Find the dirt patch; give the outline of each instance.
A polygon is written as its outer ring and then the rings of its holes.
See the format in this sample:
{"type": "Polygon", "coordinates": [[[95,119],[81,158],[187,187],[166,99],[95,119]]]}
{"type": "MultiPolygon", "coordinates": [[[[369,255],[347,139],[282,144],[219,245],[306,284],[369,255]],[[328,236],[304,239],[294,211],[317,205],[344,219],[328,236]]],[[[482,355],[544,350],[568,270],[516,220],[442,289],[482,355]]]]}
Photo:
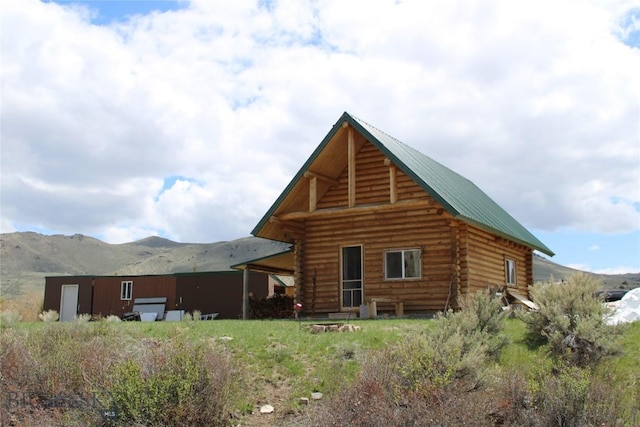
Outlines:
{"type": "MultiPolygon", "coordinates": [[[[259,388],[259,397],[253,404],[251,413],[245,414],[237,425],[245,427],[267,427],[285,424],[287,419],[296,413],[292,407],[295,398],[291,395],[292,391],[292,387],[286,380],[278,381],[269,381],[263,381],[259,388]],[[274,407],[274,412],[269,414],[261,414],[259,409],[265,405],[270,405],[274,407]]],[[[278,376],[274,373],[274,377],[278,376]]]]}

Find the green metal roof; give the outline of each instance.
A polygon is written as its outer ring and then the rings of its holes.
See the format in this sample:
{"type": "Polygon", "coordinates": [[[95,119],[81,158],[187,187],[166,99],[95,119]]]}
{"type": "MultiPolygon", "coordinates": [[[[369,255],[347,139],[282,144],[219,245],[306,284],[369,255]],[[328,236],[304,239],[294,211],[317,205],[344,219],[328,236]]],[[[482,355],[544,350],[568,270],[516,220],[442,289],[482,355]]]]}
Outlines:
{"type": "Polygon", "coordinates": [[[303,175],[307,168],[331,139],[344,121],[348,123],[388,157],[397,167],[410,177],[437,201],[453,216],[468,223],[537,250],[550,256],[555,255],[552,251],[496,203],[472,182],[452,170],[367,123],[345,112],[289,185],[252,233],[256,234],[286,196],[288,192],[303,175]]]}

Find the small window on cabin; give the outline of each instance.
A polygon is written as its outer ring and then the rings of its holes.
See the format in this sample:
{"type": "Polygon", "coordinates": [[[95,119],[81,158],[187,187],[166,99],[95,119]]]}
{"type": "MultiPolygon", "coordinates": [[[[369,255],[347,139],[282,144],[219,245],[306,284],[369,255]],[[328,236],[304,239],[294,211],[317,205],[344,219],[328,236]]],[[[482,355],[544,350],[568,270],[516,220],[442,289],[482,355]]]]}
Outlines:
{"type": "Polygon", "coordinates": [[[132,298],[132,290],[133,282],[131,281],[122,281],[121,284],[121,300],[131,300],[132,298]]]}
{"type": "Polygon", "coordinates": [[[421,270],[420,266],[421,252],[419,249],[410,249],[406,250],[393,250],[385,252],[385,279],[409,279],[421,277],[421,270]]]}
{"type": "Polygon", "coordinates": [[[516,286],[516,264],[514,260],[510,259],[506,258],[508,259],[505,259],[505,276],[506,284],[512,286],[516,286]]]}

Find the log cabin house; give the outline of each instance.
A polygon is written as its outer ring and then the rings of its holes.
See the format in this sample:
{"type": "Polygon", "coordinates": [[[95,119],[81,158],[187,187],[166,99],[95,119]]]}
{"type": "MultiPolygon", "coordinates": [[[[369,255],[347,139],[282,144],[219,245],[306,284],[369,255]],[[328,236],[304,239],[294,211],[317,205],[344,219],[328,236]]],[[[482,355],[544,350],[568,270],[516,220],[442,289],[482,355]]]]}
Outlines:
{"type": "MultiPolygon", "coordinates": [[[[360,310],[365,304],[375,302],[379,310],[396,310],[396,314],[431,313],[457,307],[460,296],[495,285],[506,286],[512,293],[528,299],[528,287],[533,281],[533,250],[552,256],[553,252],[468,179],[365,122],[345,112],[253,230],[253,236],[293,243],[293,252],[279,256],[274,265],[283,266],[289,264],[288,270],[294,273],[295,297],[307,315],[336,314],[360,310]]],[[[256,262],[241,267],[260,269],[262,264],[256,262]]],[[[267,260],[261,260],[263,266],[268,266],[267,260]]]]}

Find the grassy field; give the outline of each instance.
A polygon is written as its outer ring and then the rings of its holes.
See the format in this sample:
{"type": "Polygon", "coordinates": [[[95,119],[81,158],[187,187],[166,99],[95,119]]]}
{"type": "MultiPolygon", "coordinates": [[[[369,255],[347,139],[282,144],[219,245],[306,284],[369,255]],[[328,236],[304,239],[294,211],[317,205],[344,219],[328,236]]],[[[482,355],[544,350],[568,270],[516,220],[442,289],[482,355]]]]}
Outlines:
{"type": "MultiPolygon", "coordinates": [[[[258,321],[233,321],[229,320],[145,323],[135,322],[70,324],[50,323],[20,323],[2,331],[3,341],[10,334],[26,337],[41,334],[51,336],[54,331],[77,330],[73,339],[90,342],[102,336],[112,337],[122,343],[121,355],[135,348],[133,343],[144,342],[151,345],[140,351],[173,342],[192,343],[214,354],[227,355],[233,368],[234,391],[228,410],[234,414],[231,424],[254,425],[270,425],[277,418],[279,424],[289,417],[298,418],[306,411],[312,410],[315,402],[307,406],[300,403],[300,397],[310,397],[312,392],[323,392],[323,401],[333,398],[349,387],[367,365],[367,358],[398,345],[433,328],[434,321],[425,319],[419,320],[399,319],[395,320],[357,320],[348,322],[360,328],[354,332],[333,332],[314,334],[308,329],[312,322],[288,320],[258,321]],[[259,415],[259,408],[265,404],[274,405],[277,414],[268,416],[259,415]]],[[[621,338],[622,353],[604,360],[589,374],[615,385],[624,399],[640,398],[640,322],[626,326],[621,338]]],[[[497,363],[492,368],[492,375],[498,376],[508,372],[519,372],[524,379],[552,364],[543,347],[531,348],[525,340],[525,324],[517,319],[507,319],[504,330],[510,342],[502,351],[497,363]]],[[[64,358],[65,349],[61,349],[62,355],[55,356],[55,350],[49,348],[51,357],[64,358]]],[[[623,422],[614,425],[628,425],[623,422]]]]}
{"type": "MultiPolygon", "coordinates": [[[[361,363],[369,351],[391,346],[408,336],[420,333],[431,326],[430,320],[406,320],[357,320],[349,322],[361,329],[354,332],[335,332],[314,334],[309,331],[309,326],[317,322],[285,320],[256,321],[225,320],[178,322],[123,322],[109,325],[120,333],[140,339],[170,340],[177,335],[187,336],[190,341],[211,343],[210,348],[230,353],[237,365],[242,366],[241,391],[236,407],[246,413],[263,404],[276,402],[281,410],[290,410],[297,406],[298,398],[310,396],[312,392],[321,392],[326,395],[330,395],[350,381],[359,371],[361,363]]],[[[27,329],[44,327],[41,322],[20,325],[27,329]]]]}

